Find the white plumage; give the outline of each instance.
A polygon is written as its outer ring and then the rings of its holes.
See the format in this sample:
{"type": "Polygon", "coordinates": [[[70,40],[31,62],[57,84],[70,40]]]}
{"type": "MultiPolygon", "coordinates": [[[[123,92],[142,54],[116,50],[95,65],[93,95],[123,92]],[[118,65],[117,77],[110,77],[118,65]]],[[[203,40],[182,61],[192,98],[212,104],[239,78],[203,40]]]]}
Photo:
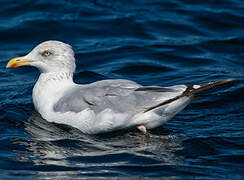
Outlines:
{"type": "Polygon", "coordinates": [[[73,73],[75,70],[75,63],[74,54],[70,45],[57,41],[46,41],[34,48],[30,53],[23,57],[13,59],[8,63],[7,67],[16,67],[26,65],[37,67],[41,73],[38,80],[33,89],[33,102],[36,109],[46,121],[69,125],[79,129],[84,133],[92,134],[108,132],[123,129],[137,127],[145,133],[147,129],[155,128],[163,124],[173,117],[192,101],[194,94],[201,91],[217,85],[229,82],[229,80],[190,86],[184,85],[179,85],[167,87],[151,86],[146,87],[129,80],[108,80],[100,81],[89,84],[80,85],[73,82],[73,73]]]}

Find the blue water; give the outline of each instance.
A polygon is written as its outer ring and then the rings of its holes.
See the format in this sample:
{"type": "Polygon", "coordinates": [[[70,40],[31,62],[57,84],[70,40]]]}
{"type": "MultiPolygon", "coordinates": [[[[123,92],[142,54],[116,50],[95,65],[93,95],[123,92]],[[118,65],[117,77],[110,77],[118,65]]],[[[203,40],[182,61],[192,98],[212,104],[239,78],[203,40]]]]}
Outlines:
{"type": "Polygon", "coordinates": [[[168,1],[152,0],[134,0],[130,1],[114,0],[58,0],[54,1],[40,0],[33,1],[29,0],[5,0],[1,2],[0,15],[0,179],[75,179],[79,178],[102,179],[118,178],[118,179],[152,177],[172,179],[244,179],[244,91],[244,2],[240,0],[206,0],[202,1],[186,0],[172,0],[168,1]],[[104,79],[123,78],[133,80],[144,85],[160,85],[164,86],[185,83],[200,83],[220,80],[228,78],[235,78],[234,82],[222,88],[215,89],[212,96],[195,101],[165,125],[144,135],[136,131],[115,132],[103,135],[88,136],[71,127],[49,123],[42,119],[34,110],[31,94],[33,86],[38,76],[38,71],[30,67],[22,67],[18,69],[5,70],[5,66],[10,58],[24,55],[41,42],[52,39],[63,41],[72,45],[76,54],[77,70],[74,78],[77,83],[86,83],[104,79]]]}

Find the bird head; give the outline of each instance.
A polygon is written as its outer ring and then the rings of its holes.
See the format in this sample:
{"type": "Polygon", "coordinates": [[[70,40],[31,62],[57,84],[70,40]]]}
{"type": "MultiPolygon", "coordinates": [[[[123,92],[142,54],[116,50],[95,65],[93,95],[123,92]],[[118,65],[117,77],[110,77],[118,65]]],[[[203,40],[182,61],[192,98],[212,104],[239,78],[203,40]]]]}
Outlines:
{"type": "Polygon", "coordinates": [[[37,46],[30,52],[25,56],[14,58],[9,61],[6,67],[9,68],[16,68],[22,66],[33,66],[37,68],[42,72],[44,73],[53,72],[64,72],[62,71],[69,72],[74,72],[75,70],[75,62],[74,53],[71,46],[62,42],[58,41],[45,41],[37,46]]]}

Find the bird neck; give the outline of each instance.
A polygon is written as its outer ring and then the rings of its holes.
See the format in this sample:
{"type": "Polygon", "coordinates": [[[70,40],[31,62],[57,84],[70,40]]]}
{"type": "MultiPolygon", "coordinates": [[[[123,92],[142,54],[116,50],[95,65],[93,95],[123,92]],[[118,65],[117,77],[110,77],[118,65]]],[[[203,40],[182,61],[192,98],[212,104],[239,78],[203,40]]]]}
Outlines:
{"type": "Polygon", "coordinates": [[[56,83],[63,82],[61,83],[69,81],[73,82],[73,72],[65,71],[62,71],[58,72],[51,72],[41,73],[39,77],[38,82],[43,83],[56,83]]]}
{"type": "Polygon", "coordinates": [[[69,72],[50,72],[48,73],[41,73],[38,80],[34,86],[32,96],[35,107],[38,112],[43,115],[46,111],[51,109],[53,104],[61,97],[64,92],[65,91],[72,87],[76,85],[73,81],[73,73],[69,72]]]}

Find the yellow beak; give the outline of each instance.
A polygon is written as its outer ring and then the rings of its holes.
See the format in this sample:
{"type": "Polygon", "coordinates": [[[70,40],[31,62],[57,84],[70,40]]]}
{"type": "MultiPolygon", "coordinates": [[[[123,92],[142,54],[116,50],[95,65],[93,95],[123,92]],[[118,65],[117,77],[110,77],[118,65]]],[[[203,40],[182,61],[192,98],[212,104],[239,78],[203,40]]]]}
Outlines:
{"type": "Polygon", "coordinates": [[[11,59],[8,63],[6,67],[7,68],[18,68],[16,67],[27,65],[32,62],[32,61],[24,59],[26,57],[24,56],[20,57],[19,57],[11,59]]]}

